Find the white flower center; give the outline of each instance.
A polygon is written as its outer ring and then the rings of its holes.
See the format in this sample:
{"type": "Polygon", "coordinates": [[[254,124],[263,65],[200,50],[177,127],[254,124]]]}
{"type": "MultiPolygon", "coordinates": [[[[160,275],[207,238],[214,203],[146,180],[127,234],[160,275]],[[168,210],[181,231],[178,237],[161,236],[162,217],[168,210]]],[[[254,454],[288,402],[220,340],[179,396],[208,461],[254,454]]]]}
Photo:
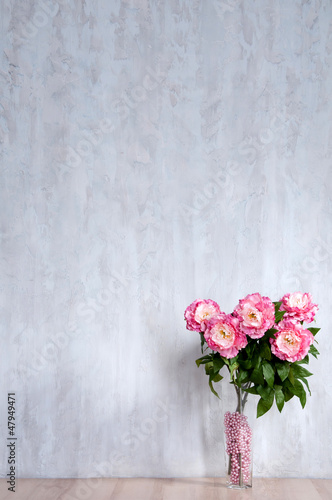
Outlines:
{"type": "Polygon", "coordinates": [[[285,330],[280,333],[277,338],[276,343],[280,351],[285,353],[288,354],[292,354],[297,353],[300,348],[301,344],[301,337],[296,332],[288,330],[285,330]]]}
{"type": "Polygon", "coordinates": [[[247,304],[243,307],[242,314],[244,323],[246,326],[255,327],[259,327],[262,325],[263,321],[263,314],[257,309],[253,306],[247,304]]]}
{"type": "Polygon", "coordinates": [[[302,309],[306,306],[307,302],[307,301],[303,295],[303,294],[297,292],[292,294],[291,294],[289,298],[289,306],[292,307],[302,309]]]}
{"type": "Polygon", "coordinates": [[[226,324],[218,324],[213,327],[212,332],[212,340],[218,345],[225,348],[233,345],[235,337],[235,334],[233,329],[226,324]]]}
{"type": "Polygon", "coordinates": [[[215,308],[211,305],[207,304],[201,304],[197,307],[194,318],[197,323],[200,323],[205,320],[209,320],[211,317],[215,316],[216,312],[215,308]]]}

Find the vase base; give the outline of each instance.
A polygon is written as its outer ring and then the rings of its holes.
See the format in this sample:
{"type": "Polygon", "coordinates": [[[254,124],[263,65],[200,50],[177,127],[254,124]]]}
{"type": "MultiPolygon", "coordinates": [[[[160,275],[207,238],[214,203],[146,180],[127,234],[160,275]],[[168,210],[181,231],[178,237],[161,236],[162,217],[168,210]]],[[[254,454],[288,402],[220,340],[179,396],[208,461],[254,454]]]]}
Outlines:
{"type": "Polygon", "coordinates": [[[252,488],[252,485],[250,485],[246,484],[241,486],[237,484],[227,484],[227,488],[230,489],[235,489],[240,490],[252,488]]]}

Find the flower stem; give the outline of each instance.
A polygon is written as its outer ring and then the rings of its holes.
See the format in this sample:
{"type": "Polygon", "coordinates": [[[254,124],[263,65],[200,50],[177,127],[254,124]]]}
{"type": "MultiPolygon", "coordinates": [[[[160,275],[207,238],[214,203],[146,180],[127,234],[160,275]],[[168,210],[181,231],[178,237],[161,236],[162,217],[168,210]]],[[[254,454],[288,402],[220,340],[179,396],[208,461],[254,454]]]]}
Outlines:
{"type": "Polygon", "coordinates": [[[234,384],[235,389],[237,394],[237,400],[238,398],[236,411],[237,411],[242,414],[246,403],[248,398],[248,393],[243,390],[244,389],[248,389],[250,386],[250,382],[247,382],[247,383],[240,387],[234,384]]]}
{"type": "MultiPolygon", "coordinates": [[[[242,414],[248,397],[248,393],[242,389],[248,389],[252,385],[248,382],[240,387],[235,384],[234,385],[235,390],[237,395],[237,406],[236,411],[242,414]]],[[[242,455],[243,454],[239,453],[239,487],[242,488],[244,484],[243,472],[242,463],[242,455]]],[[[230,454],[228,465],[228,474],[231,475],[232,463],[231,464],[232,456],[230,454]]]]}

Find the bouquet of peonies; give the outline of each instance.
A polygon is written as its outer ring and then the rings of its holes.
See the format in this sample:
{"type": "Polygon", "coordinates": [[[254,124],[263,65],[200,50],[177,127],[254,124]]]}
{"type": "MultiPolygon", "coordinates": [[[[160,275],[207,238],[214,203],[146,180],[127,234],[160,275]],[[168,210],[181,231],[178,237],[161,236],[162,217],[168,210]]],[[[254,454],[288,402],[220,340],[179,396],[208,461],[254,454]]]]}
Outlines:
{"type": "Polygon", "coordinates": [[[257,407],[257,417],[261,416],[271,408],[275,400],[280,413],[285,403],[297,395],[303,408],[306,403],[306,392],[304,386],[310,391],[307,379],[312,373],[302,366],[309,363],[309,353],[315,357],[319,354],[314,344],[314,337],[320,328],[306,328],[303,323],[312,323],[319,307],[312,302],[312,296],[308,293],[297,292],[284,295],[279,302],[273,302],[267,297],[263,297],[258,293],[251,294],[242,299],[231,314],[222,313],[218,304],[212,300],[196,300],[184,311],[188,330],[200,332],[202,355],[206,344],[213,351],[196,360],[197,367],[204,363],[206,373],[209,377],[209,385],[212,392],[219,397],[213,386],[213,382],[221,381],[220,370],[226,365],[229,371],[232,384],[248,393],[260,395],[257,407]]]}

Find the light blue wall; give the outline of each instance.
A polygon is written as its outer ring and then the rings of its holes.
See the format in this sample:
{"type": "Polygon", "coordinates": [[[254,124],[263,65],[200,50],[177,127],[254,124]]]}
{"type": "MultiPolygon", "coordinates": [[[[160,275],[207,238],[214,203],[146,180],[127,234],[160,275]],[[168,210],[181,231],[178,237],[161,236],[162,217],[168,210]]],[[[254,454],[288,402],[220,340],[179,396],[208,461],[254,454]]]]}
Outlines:
{"type": "Polygon", "coordinates": [[[0,400],[1,476],[7,475],[6,392],[16,390],[19,475],[23,477],[150,476],[224,476],[222,415],[231,405],[231,387],[220,383],[221,402],[209,392],[206,377],[193,363],[200,353],[197,335],[186,330],[182,313],[195,298],[214,298],[227,313],[248,293],[259,292],[275,301],[288,291],[309,291],[321,307],[318,315],[320,360],[310,364],[312,396],[303,411],[298,400],[289,402],[280,416],[276,408],[256,422],[255,476],[332,477],[332,402],[330,321],[332,276],[331,171],[332,141],[331,123],[332,1],[242,0],[43,0],[2,0],[0,8],[1,27],[0,106],[1,174],[0,193],[1,321],[2,351],[0,370],[2,393],[0,400]]]}

